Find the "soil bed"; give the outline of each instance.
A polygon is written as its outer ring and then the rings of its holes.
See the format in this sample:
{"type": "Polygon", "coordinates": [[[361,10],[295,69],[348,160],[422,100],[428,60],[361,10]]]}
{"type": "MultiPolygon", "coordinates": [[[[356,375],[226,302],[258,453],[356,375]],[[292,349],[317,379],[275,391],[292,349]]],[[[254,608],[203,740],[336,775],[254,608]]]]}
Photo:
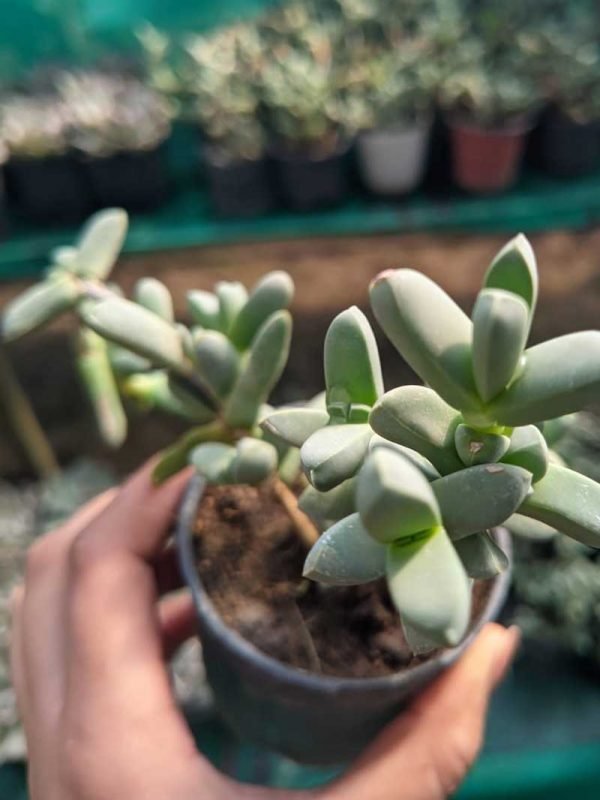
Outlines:
{"type": "MultiPolygon", "coordinates": [[[[310,671],[345,677],[372,677],[388,675],[412,667],[425,659],[412,656],[405,640],[397,613],[390,600],[384,580],[356,587],[327,587],[301,578],[306,551],[285,511],[267,487],[229,486],[210,488],[203,499],[195,530],[197,565],[200,577],[217,610],[226,623],[264,652],[282,662],[310,671]]],[[[473,617],[478,614],[488,595],[489,583],[480,581],[475,587],[473,617]]]]}

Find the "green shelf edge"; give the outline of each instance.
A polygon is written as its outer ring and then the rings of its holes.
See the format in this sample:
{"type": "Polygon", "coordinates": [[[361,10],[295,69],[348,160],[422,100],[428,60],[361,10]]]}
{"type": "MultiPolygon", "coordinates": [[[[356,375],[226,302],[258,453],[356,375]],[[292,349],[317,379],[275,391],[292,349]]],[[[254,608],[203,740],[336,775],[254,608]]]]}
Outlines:
{"type": "MultiPolygon", "coordinates": [[[[491,197],[473,197],[457,193],[439,199],[422,192],[398,202],[381,202],[360,197],[352,198],[343,207],[306,214],[279,213],[251,220],[220,220],[212,214],[206,192],[200,188],[188,188],[178,192],[168,204],[153,214],[133,217],[124,252],[139,253],[196,246],[310,237],[401,233],[413,231],[514,232],[521,230],[530,232],[558,228],[582,228],[600,221],[600,174],[566,182],[531,174],[525,176],[515,189],[505,194],[491,197]]],[[[48,252],[57,245],[72,241],[77,228],[44,230],[16,225],[5,240],[0,242],[0,279],[11,279],[34,275],[43,269],[48,252]]]]}

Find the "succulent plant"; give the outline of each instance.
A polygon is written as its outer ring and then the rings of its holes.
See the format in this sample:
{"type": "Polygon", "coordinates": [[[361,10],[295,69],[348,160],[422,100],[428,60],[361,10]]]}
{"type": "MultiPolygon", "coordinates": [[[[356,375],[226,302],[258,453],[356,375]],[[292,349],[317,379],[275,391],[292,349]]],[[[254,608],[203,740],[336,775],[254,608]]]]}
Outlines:
{"type": "Polygon", "coordinates": [[[355,307],[341,313],[331,324],[324,345],[326,411],[310,408],[276,410],[262,423],[265,430],[300,449],[302,465],[310,484],[300,499],[300,507],[325,530],[306,560],[305,575],[326,584],[357,584],[385,575],[409,642],[418,653],[437,646],[456,645],[466,633],[471,615],[471,578],[491,578],[506,568],[508,560],[489,531],[519,515],[558,530],[586,545],[600,547],[600,484],[562,465],[551,453],[538,425],[545,419],[571,413],[598,397],[600,386],[600,332],[588,331],[566,335],[527,349],[526,345],[539,290],[535,256],[525,236],[519,235],[500,250],[488,269],[470,319],[432,280],[408,268],[382,272],[369,287],[373,313],[389,340],[426,385],[399,387],[384,393],[375,338],[366,317],[355,307]]]}
{"type": "Polygon", "coordinates": [[[39,158],[63,154],[69,149],[70,117],[68,110],[58,97],[52,95],[40,96],[18,95],[6,95],[0,99],[0,140],[12,158],[39,158]]]}

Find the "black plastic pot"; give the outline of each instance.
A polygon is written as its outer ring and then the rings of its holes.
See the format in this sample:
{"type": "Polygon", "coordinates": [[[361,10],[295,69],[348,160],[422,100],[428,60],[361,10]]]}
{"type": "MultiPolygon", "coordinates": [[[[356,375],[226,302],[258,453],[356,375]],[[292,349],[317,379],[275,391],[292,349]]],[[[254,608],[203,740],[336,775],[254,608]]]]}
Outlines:
{"type": "MultiPolygon", "coordinates": [[[[219,710],[226,721],[240,737],[279,752],[297,761],[315,764],[343,764],[358,754],[388,722],[461,655],[481,627],[499,614],[509,588],[510,574],[505,573],[496,579],[483,612],[460,647],[446,650],[411,670],[380,678],[360,679],[323,676],[288,666],[264,654],[223,622],[201,584],[195,566],[192,536],[198,507],[204,493],[204,480],[197,476],[191,480],[181,505],[177,533],[177,544],[182,572],[191,589],[196,609],[207,675],[219,710]]],[[[510,536],[505,529],[497,530],[497,539],[505,551],[512,553],[510,536]]]]}
{"type": "Polygon", "coordinates": [[[555,177],[564,178],[581,177],[594,171],[600,167],[600,120],[584,123],[578,122],[558,108],[554,107],[548,110],[542,118],[536,139],[539,147],[539,156],[536,160],[544,171],[555,177]]]}
{"type": "Polygon", "coordinates": [[[206,174],[213,207],[218,215],[224,217],[252,217],[267,213],[272,210],[276,205],[268,163],[265,159],[249,160],[225,161],[211,148],[207,146],[204,150],[206,174]]]}
{"type": "Polygon", "coordinates": [[[169,193],[169,183],[165,160],[164,148],[162,145],[152,150],[123,152],[100,158],[86,158],[83,163],[88,176],[94,203],[97,208],[118,206],[133,212],[151,211],[163,204],[169,193]]]}
{"type": "Polygon", "coordinates": [[[270,153],[276,176],[279,195],[283,204],[288,208],[295,211],[308,211],[335,206],[344,200],[349,191],[350,185],[348,158],[349,145],[344,145],[328,156],[320,157],[313,157],[296,153],[289,153],[280,149],[275,149],[270,153]]]}
{"type": "Polygon", "coordinates": [[[19,216],[36,223],[68,222],[79,222],[90,212],[92,204],[87,181],[81,166],[73,156],[65,154],[40,158],[11,158],[6,166],[6,179],[9,202],[19,216]]]}

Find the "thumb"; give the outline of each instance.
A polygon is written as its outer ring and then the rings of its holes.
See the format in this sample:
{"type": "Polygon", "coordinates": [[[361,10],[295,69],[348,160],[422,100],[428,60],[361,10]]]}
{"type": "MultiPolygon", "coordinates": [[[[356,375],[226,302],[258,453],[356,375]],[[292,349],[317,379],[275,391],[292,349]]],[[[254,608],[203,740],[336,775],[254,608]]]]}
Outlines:
{"type": "Polygon", "coordinates": [[[386,728],[355,764],[352,769],[325,793],[326,800],[397,800],[400,794],[406,800],[441,800],[455,791],[474,761],[482,744],[489,697],[509,667],[520,640],[520,631],[515,627],[506,629],[496,624],[488,624],[460,660],[440,678],[403,714],[386,728]]]}

